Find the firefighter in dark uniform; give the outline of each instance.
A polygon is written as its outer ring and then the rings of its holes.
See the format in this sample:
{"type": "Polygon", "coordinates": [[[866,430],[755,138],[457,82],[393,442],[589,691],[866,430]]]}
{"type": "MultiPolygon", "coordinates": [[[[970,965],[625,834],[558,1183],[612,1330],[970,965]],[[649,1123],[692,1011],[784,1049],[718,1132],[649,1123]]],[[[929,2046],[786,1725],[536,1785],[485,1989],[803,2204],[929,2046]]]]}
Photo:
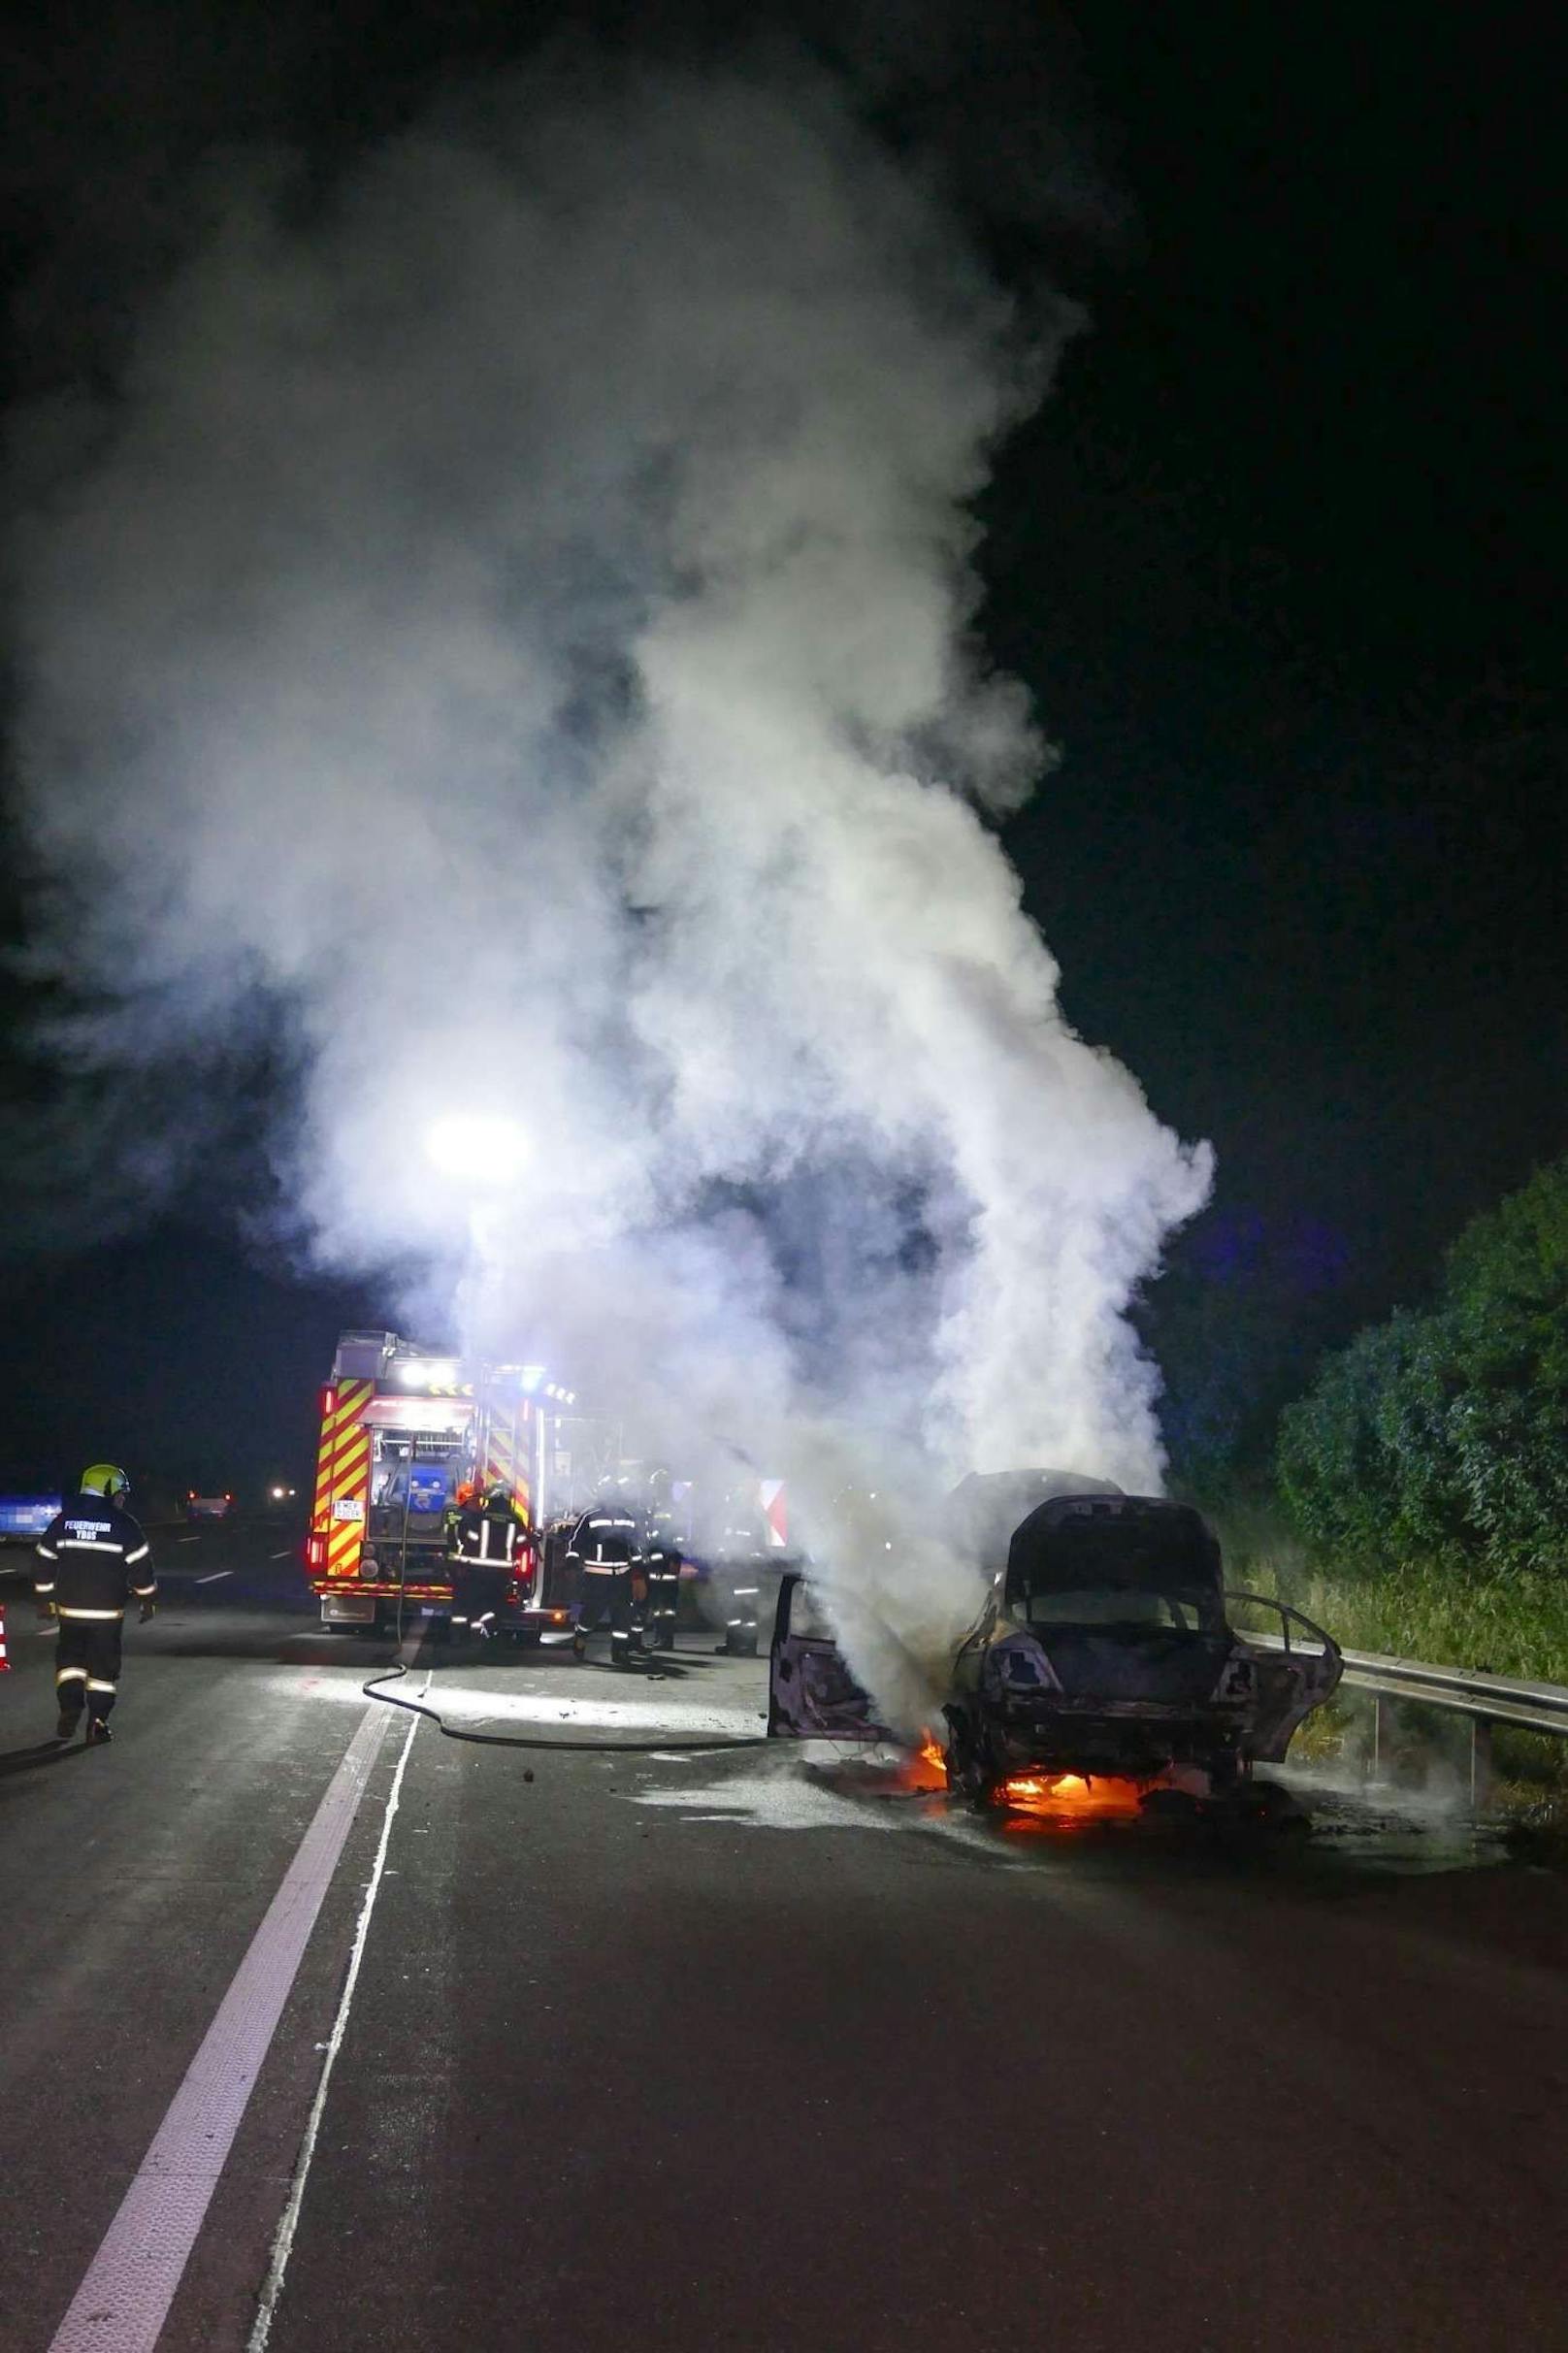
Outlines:
{"type": "Polygon", "coordinates": [[[661,1466],[650,1473],[645,1559],[648,1590],[645,1617],[650,1646],[668,1651],[674,1648],[680,1586],[681,1553],[676,1534],[672,1483],[670,1472],[661,1466]]]}
{"type": "Polygon", "coordinates": [[[514,1573],[525,1531],[524,1522],[506,1486],[497,1483],[482,1496],[473,1494],[457,1516],[454,1567],[453,1627],[487,1639],[492,1633],[508,1580],[514,1573]]]}
{"type": "Polygon", "coordinates": [[[42,1618],[55,1617],[60,1626],[55,1677],[58,1711],[56,1737],[66,1741],[74,1735],[85,1705],[87,1743],[105,1744],[112,1738],[108,1718],[114,1705],[120,1671],[124,1613],[132,1596],[140,1600],[143,1622],[154,1615],[156,1585],[148,1541],[123,1504],[130,1485],[123,1469],[102,1462],[83,1472],[78,1500],[57,1515],[38,1544],[34,1587],[42,1618]]]}
{"type": "Polygon", "coordinates": [[[611,1666],[624,1669],[632,1663],[635,1640],[640,1649],[647,1588],[640,1530],[637,1517],[621,1490],[611,1488],[580,1518],[574,1529],[568,1556],[579,1569],[581,1600],[574,1645],[579,1658],[585,1650],[588,1636],[607,1621],[611,1632],[611,1666]]]}
{"type": "Polygon", "coordinates": [[[725,1612],[725,1640],[722,1647],[725,1654],[755,1656],[758,1649],[764,1577],[768,1569],[768,1538],[754,1485],[731,1491],[724,1499],[723,1520],[712,1564],[717,1596],[725,1612]]]}

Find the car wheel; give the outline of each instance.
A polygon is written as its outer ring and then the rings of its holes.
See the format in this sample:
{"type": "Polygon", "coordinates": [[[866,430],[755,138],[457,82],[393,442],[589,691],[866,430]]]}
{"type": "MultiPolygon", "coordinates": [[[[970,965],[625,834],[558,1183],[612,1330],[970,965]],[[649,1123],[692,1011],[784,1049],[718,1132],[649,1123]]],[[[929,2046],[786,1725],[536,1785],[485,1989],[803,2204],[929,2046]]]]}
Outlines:
{"type": "Polygon", "coordinates": [[[1238,1825],[1256,1832],[1291,1837],[1304,1836],[1310,1828],[1309,1814],[1290,1792],[1278,1783],[1266,1782],[1246,1782],[1237,1791],[1227,1816],[1238,1825]]]}
{"type": "Polygon", "coordinates": [[[1139,1803],[1139,1821],[1156,1827],[1180,1830],[1199,1820],[1203,1813],[1199,1801],[1186,1790],[1162,1786],[1159,1786],[1145,1792],[1139,1803]]]}

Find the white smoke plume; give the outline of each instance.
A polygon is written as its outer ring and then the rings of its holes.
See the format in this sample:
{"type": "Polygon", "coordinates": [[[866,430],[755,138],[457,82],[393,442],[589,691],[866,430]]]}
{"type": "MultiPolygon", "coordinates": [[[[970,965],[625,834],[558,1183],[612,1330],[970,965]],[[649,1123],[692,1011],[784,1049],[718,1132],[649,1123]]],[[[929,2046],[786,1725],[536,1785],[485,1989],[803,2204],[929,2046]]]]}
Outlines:
{"type": "MultiPolygon", "coordinates": [[[[211,230],[143,318],[116,406],[35,501],[14,559],[23,694],[17,749],[35,843],[68,882],[51,954],[98,1000],[86,1046],[108,1060],[178,1056],[247,1023],[259,998],[287,1012],[304,1100],[278,1151],[310,1258],[330,1269],[407,1268],[401,1311],[484,1349],[550,1353],[582,1391],[640,1413],[649,1444],[674,1457],[714,1443],[791,1475],[822,1542],[834,1487],[1052,1461],[1149,1488],[1161,1468],[1154,1389],[1124,1311],[1207,1187],[1209,1160],[1160,1126],[1129,1074],[1065,1026],[1056,972],[988,817],[1016,806],[1044,764],[1020,687],[989,672],[973,640],[972,502],[999,439],[1043,396],[1056,349],[1032,348],[922,172],[881,148],[826,78],[771,59],[766,69],[537,78],[443,113],[319,190],[277,160],[210,191],[211,230]],[[467,1117],[473,1167],[431,1160],[433,1124],[467,1117]]],[[[967,1582],[906,1545],[851,1644],[873,1683],[898,1683],[869,1620],[924,1653],[967,1612],[967,1582]]]]}

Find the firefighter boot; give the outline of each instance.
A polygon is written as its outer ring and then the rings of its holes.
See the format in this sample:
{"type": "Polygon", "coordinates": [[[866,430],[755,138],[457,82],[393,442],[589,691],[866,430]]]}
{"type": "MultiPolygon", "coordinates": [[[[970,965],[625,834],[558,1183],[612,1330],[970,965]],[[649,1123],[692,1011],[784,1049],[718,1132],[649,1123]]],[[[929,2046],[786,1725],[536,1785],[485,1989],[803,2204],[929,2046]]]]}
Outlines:
{"type": "Polygon", "coordinates": [[[81,1718],[81,1711],[68,1709],[62,1706],[58,1712],[55,1738],[67,1742],[74,1737],[81,1718]]]}
{"type": "Polygon", "coordinates": [[[108,1745],[113,1737],[109,1723],[102,1716],[91,1716],[88,1720],[86,1739],[87,1745],[108,1745]]]}

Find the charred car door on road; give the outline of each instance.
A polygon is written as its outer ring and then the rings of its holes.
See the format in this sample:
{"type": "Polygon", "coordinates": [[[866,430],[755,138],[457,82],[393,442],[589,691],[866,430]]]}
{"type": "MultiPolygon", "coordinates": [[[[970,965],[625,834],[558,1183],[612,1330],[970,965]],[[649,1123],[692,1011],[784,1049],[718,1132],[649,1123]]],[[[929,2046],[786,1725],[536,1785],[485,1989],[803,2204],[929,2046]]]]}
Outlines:
{"type": "Polygon", "coordinates": [[[780,1582],[769,1657],[769,1700],[768,1729],[769,1735],[881,1741],[893,1737],[876,1717],[871,1701],[845,1665],[825,1617],[800,1570],[786,1572],[780,1582]]]}

